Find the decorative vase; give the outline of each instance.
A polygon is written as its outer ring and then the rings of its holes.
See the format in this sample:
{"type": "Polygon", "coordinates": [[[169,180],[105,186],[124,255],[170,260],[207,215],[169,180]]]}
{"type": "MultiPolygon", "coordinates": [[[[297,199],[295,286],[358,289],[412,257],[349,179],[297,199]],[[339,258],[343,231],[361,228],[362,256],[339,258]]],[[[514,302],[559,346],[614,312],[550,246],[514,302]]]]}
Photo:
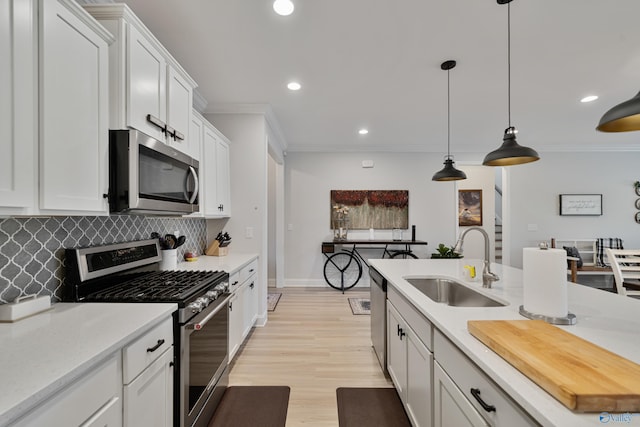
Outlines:
{"type": "Polygon", "coordinates": [[[347,240],[349,220],[344,214],[337,213],[334,218],[333,224],[334,232],[334,240],[339,241],[345,241],[347,240]]]}

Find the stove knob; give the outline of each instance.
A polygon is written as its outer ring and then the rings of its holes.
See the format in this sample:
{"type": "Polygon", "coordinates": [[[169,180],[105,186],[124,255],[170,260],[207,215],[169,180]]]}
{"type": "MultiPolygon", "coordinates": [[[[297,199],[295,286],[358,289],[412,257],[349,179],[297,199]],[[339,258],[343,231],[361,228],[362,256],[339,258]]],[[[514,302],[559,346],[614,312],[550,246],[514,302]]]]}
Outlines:
{"type": "Polygon", "coordinates": [[[220,293],[219,291],[214,289],[215,290],[211,290],[206,293],[206,297],[210,298],[212,301],[217,299],[220,293]]]}
{"type": "Polygon", "coordinates": [[[221,282],[214,287],[214,289],[220,291],[221,293],[225,292],[228,288],[228,286],[229,286],[227,282],[221,282]]]}
{"type": "Polygon", "coordinates": [[[202,303],[199,299],[191,303],[187,306],[187,308],[192,310],[190,311],[195,314],[196,313],[198,313],[204,309],[202,308],[204,308],[202,303]]]}
{"type": "Polygon", "coordinates": [[[200,302],[203,308],[207,307],[210,301],[210,299],[209,298],[205,296],[206,297],[201,297],[196,300],[196,302],[200,302]]]}

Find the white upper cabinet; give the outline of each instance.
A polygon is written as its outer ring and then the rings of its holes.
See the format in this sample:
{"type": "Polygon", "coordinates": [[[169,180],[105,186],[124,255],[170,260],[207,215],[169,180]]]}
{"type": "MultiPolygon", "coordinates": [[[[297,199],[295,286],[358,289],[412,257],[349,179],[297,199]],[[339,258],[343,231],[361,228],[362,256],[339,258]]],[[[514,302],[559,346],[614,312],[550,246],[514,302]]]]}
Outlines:
{"type": "Polygon", "coordinates": [[[73,2],[66,0],[40,0],[40,91],[39,95],[40,115],[40,211],[69,211],[102,214],[108,213],[108,205],[105,196],[108,190],[108,42],[112,41],[111,36],[89,16],[73,2]]]}
{"type": "Polygon", "coordinates": [[[211,218],[230,217],[230,207],[229,144],[224,136],[217,131],[210,123],[205,121],[204,126],[202,157],[200,163],[202,181],[203,179],[204,192],[201,199],[201,209],[205,217],[211,218]]]}
{"type": "Polygon", "coordinates": [[[3,131],[3,136],[0,140],[0,186],[0,208],[15,208],[12,213],[24,213],[22,208],[33,208],[34,204],[37,131],[37,42],[35,4],[30,0],[10,0],[0,2],[0,68],[0,127],[3,131]]]}
{"type": "Polygon", "coordinates": [[[110,128],[115,129],[135,128],[190,155],[196,150],[193,145],[190,136],[193,90],[197,85],[181,66],[125,4],[98,4],[84,6],[86,10],[115,35],[116,41],[110,48],[110,128]]]}
{"type": "Polygon", "coordinates": [[[198,145],[197,136],[192,137],[190,134],[191,114],[193,101],[193,88],[187,80],[180,75],[172,66],[167,66],[167,139],[173,147],[195,158],[198,151],[198,145]]]}
{"type": "Polygon", "coordinates": [[[221,139],[219,139],[216,148],[216,186],[217,204],[216,208],[219,216],[227,217],[231,215],[230,186],[230,148],[228,143],[221,139]]]}
{"type": "Polygon", "coordinates": [[[162,54],[133,26],[129,26],[126,58],[128,62],[128,78],[126,104],[127,125],[160,140],[165,139],[164,127],[160,123],[166,120],[166,63],[162,54]]]}

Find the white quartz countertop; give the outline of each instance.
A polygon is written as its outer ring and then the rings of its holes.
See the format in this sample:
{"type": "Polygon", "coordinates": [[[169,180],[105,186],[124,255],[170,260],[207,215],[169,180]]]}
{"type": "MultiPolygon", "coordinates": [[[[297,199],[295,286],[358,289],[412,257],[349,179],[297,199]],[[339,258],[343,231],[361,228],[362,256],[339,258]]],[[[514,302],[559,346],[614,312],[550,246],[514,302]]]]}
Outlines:
{"type": "Polygon", "coordinates": [[[0,427],[5,425],[83,375],[94,366],[169,316],[178,307],[174,304],[65,303],[53,304],[52,309],[14,323],[0,323],[0,427]]]}
{"type": "Polygon", "coordinates": [[[258,257],[258,255],[249,253],[245,254],[241,253],[231,253],[224,257],[200,255],[197,260],[188,262],[186,261],[178,263],[177,270],[192,271],[207,271],[212,270],[225,271],[231,274],[245,266],[258,257]]]}
{"type": "MultiPolygon", "coordinates": [[[[467,259],[439,260],[423,259],[419,260],[371,259],[369,264],[377,269],[385,278],[445,335],[534,418],[543,425],[568,427],[572,426],[601,425],[600,413],[579,414],[571,411],[470,334],[467,329],[467,320],[501,320],[526,319],[517,312],[523,303],[522,270],[492,263],[492,270],[500,276],[500,280],[493,283],[492,289],[483,289],[480,281],[466,281],[463,276],[464,265],[475,265],[480,277],[482,261],[467,259]],[[434,302],[407,282],[405,278],[427,276],[454,278],[480,292],[509,304],[504,307],[481,308],[477,307],[453,307],[434,302]]],[[[577,324],[569,326],[559,326],[564,330],[640,364],[640,301],[580,285],[568,283],[569,312],[577,315],[577,324]]],[[[640,423],[640,414],[631,414],[632,422],[640,423]]]]}

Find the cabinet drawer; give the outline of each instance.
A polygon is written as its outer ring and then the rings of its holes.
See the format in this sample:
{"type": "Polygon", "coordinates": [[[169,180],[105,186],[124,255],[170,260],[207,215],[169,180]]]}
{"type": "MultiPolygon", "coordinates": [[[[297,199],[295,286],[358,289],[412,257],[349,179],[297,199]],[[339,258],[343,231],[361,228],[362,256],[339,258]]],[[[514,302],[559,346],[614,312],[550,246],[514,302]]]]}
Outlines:
{"type": "Polygon", "coordinates": [[[436,331],[434,340],[435,358],[471,404],[490,425],[498,427],[525,426],[534,426],[539,425],[532,419],[498,386],[441,333],[436,331]],[[495,411],[484,410],[479,400],[480,399],[488,405],[495,407],[495,411]],[[479,392],[479,398],[474,397],[471,392],[472,388],[479,392]]]}
{"type": "Polygon", "coordinates": [[[387,299],[392,302],[395,307],[415,332],[417,336],[430,351],[433,351],[433,331],[432,324],[411,304],[391,286],[387,286],[387,299]]]}
{"type": "Polygon", "coordinates": [[[159,325],[123,349],[123,383],[128,384],[144,370],[148,366],[165,352],[169,348],[173,345],[173,319],[170,317],[159,325]]]}
{"type": "Polygon", "coordinates": [[[258,263],[257,259],[255,259],[252,261],[247,265],[242,268],[241,267],[239,280],[241,284],[245,282],[248,278],[257,272],[258,263]]]}
{"type": "Polygon", "coordinates": [[[234,271],[236,272],[231,273],[229,279],[229,292],[232,293],[239,287],[240,283],[240,272],[238,271],[234,271]]]}
{"type": "Polygon", "coordinates": [[[14,424],[15,427],[34,427],[38,426],[59,427],[86,425],[90,426],[95,419],[104,419],[102,412],[107,412],[111,415],[117,412],[118,418],[107,417],[115,423],[101,425],[116,426],[120,425],[122,406],[121,398],[122,388],[120,366],[120,352],[116,352],[106,363],[92,369],[77,381],[65,389],[61,390],[53,397],[14,424]]]}

